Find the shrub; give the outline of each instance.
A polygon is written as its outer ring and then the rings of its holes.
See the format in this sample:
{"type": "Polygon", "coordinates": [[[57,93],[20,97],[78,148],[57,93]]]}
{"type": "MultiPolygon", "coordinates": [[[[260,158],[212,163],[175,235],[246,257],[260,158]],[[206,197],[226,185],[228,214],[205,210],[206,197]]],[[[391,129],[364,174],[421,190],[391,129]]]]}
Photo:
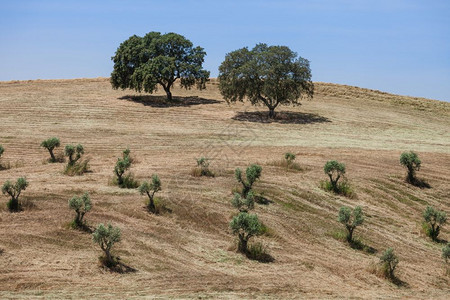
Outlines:
{"type": "Polygon", "coordinates": [[[288,152],[286,153],[285,153],[284,157],[286,162],[287,168],[288,170],[291,167],[296,157],[296,155],[292,153],[288,152]]]}
{"type": "Polygon", "coordinates": [[[83,154],[84,154],[84,150],[83,145],[79,144],[75,146],[73,145],[66,145],[65,148],[64,155],[68,157],[69,160],[64,172],[66,174],[71,176],[76,175],[81,175],[88,171],[89,165],[88,167],[89,160],[85,160],[81,161],[80,159],[83,154]]]}
{"type": "Polygon", "coordinates": [[[254,236],[259,234],[261,230],[261,224],[258,219],[257,215],[252,215],[245,212],[240,212],[237,216],[233,217],[230,223],[230,227],[234,234],[238,235],[239,241],[238,245],[238,249],[241,253],[248,254],[248,242],[250,238],[254,236]]]}
{"type": "Polygon", "coordinates": [[[338,217],[338,221],[343,224],[344,224],[347,230],[347,241],[352,244],[353,238],[353,232],[356,227],[360,225],[364,222],[364,216],[362,210],[363,209],[359,206],[356,207],[352,210],[351,208],[343,206],[340,209],[338,217]]]}
{"type": "Polygon", "coordinates": [[[119,187],[124,188],[136,188],[138,184],[137,183],[134,179],[132,175],[133,174],[129,174],[124,176],[124,173],[131,167],[130,152],[130,148],[129,150],[128,148],[123,151],[122,158],[118,158],[116,164],[114,168],[114,173],[116,176],[115,181],[119,187]]]}
{"type": "Polygon", "coordinates": [[[161,191],[161,182],[157,174],[153,174],[151,183],[147,182],[149,181],[144,181],[139,187],[138,191],[142,194],[140,195],[147,194],[149,201],[147,207],[150,212],[155,213],[157,212],[154,199],[154,196],[156,192],[161,191]]]}
{"type": "Polygon", "coordinates": [[[231,202],[233,206],[233,207],[237,208],[241,212],[247,212],[252,209],[254,208],[254,196],[252,191],[251,191],[247,194],[247,198],[243,198],[239,193],[235,193],[233,198],[231,202]]]}
{"type": "Polygon", "coordinates": [[[249,259],[256,260],[260,262],[271,262],[274,260],[272,256],[269,253],[266,246],[264,246],[261,242],[257,242],[249,245],[247,256],[249,259]]]}
{"type": "Polygon", "coordinates": [[[442,257],[446,263],[448,263],[450,259],[450,243],[448,243],[443,247],[442,252],[442,257]]]}
{"type": "Polygon", "coordinates": [[[60,145],[60,141],[58,138],[54,137],[53,137],[43,141],[42,142],[40,145],[41,147],[45,148],[49,151],[50,157],[49,162],[56,162],[57,160],[53,152],[54,148],[59,147],[60,145]]]}
{"type": "Polygon", "coordinates": [[[416,153],[412,151],[408,151],[410,152],[403,152],[400,157],[400,164],[406,167],[408,172],[407,174],[407,178],[406,178],[409,183],[414,184],[416,181],[415,172],[419,170],[421,165],[421,161],[416,153]]]}
{"type": "Polygon", "coordinates": [[[90,198],[88,193],[86,191],[81,197],[73,196],[69,201],[69,208],[75,210],[76,214],[75,218],[72,223],[72,227],[77,228],[82,228],[86,225],[85,224],[83,219],[85,214],[91,210],[92,206],[90,198]]]}
{"type": "Polygon", "coordinates": [[[198,167],[194,168],[191,174],[192,174],[192,176],[198,177],[203,176],[214,177],[215,175],[209,168],[210,162],[209,164],[209,159],[204,157],[199,157],[201,158],[196,158],[197,166],[198,167]]]}
{"type": "Polygon", "coordinates": [[[251,164],[246,170],[246,176],[245,174],[246,179],[243,178],[241,169],[240,168],[236,168],[235,172],[235,176],[238,182],[242,184],[243,186],[242,192],[241,194],[243,198],[247,198],[248,193],[252,190],[252,187],[255,181],[261,176],[262,168],[262,167],[256,164],[251,164]]]}
{"type": "Polygon", "coordinates": [[[9,180],[4,183],[2,187],[2,193],[11,197],[12,198],[8,201],[7,206],[10,212],[16,212],[20,210],[19,196],[23,190],[26,190],[28,183],[24,177],[19,177],[14,185],[9,180]]]}
{"type": "Polygon", "coordinates": [[[384,275],[389,278],[392,279],[395,277],[394,272],[399,262],[398,258],[397,257],[394,252],[393,248],[387,248],[383,253],[381,257],[380,258],[380,263],[382,264],[383,268],[384,275]]]}
{"type": "Polygon", "coordinates": [[[3,154],[5,149],[4,148],[1,144],[0,147],[0,159],[3,154]]]}
{"type": "Polygon", "coordinates": [[[103,262],[104,266],[111,267],[116,266],[117,262],[111,254],[111,250],[114,244],[121,240],[121,233],[120,228],[114,227],[109,223],[107,227],[103,224],[99,224],[97,228],[93,234],[93,241],[99,245],[103,251],[105,255],[103,262]]]}
{"type": "MultiPolygon", "coordinates": [[[[10,167],[11,166],[5,165],[3,165],[0,161],[0,170],[5,169],[9,169],[10,167]]],[[[1,156],[3,155],[5,149],[4,148],[1,144],[0,146],[0,158],[1,160],[1,156]]]]}
{"type": "Polygon", "coordinates": [[[440,230],[441,226],[445,224],[447,220],[446,212],[438,210],[428,205],[423,213],[423,215],[424,219],[427,224],[427,234],[431,237],[433,241],[437,241],[437,238],[440,232],[440,230]]]}
{"type": "Polygon", "coordinates": [[[79,144],[75,146],[73,145],[66,145],[65,148],[65,157],[66,155],[69,159],[68,165],[74,165],[81,157],[83,153],[84,155],[84,149],[82,145],[80,144],[79,144]]]}
{"type": "Polygon", "coordinates": [[[327,161],[325,165],[324,166],[324,171],[329,177],[332,190],[337,193],[339,192],[338,186],[337,184],[340,178],[345,174],[346,170],[345,165],[335,160],[330,160],[332,161],[327,161]]]}

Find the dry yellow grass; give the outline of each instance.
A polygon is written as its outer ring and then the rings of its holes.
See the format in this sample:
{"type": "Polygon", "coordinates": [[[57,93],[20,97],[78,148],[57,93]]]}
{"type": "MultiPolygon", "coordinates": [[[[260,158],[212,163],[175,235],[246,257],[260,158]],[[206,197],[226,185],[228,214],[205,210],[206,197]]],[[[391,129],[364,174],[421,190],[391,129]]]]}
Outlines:
{"type": "MultiPolygon", "coordinates": [[[[266,109],[242,104],[227,105],[222,99],[214,81],[203,91],[174,89],[174,97],[185,97],[175,106],[165,106],[158,97],[138,97],[136,101],[125,100],[134,92],[112,90],[107,78],[90,79],[14,82],[0,82],[0,142],[6,150],[2,158],[14,167],[0,172],[0,183],[25,175],[30,184],[21,199],[33,202],[35,206],[14,215],[6,211],[6,197],[2,195],[0,207],[0,298],[135,298],[139,297],[274,298],[447,298],[450,292],[450,278],[444,274],[440,245],[431,242],[421,231],[421,214],[427,203],[449,212],[450,142],[450,103],[394,95],[359,88],[317,82],[315,99],[297,108],[280,107],[298,118],[294,124],[241,121],[235,119],[254,118],[250,111],[266,109]],[[250,261],[230,249],[234,239],[227,226],[234,209],[230,206],[231,190],[236,186],[232,170],[255,162],[263,166],[262,180],[255,184],[255,189],[274,202],[268,205],[258,205],[255,211],[270,230],[270,234],[260,238],[269,248],[276,262],[266,264],[250,261]],[[123,239],[114,250],[126,264],[136,269],[136,273],[116,274],[98,268],[99,248],[93,244],[89,234],[67,229],[67,224],[73,216],[67,205],[69,197],[89,190],[94,208],[85,218],[91,226],[110,221],[122,229],[123,239]],[[163,183],[161,196],[173,213],[158,216],[147,214],[144,205],[145,198],[135,190],[125,190],[108,185],[116,159],[128,145],[137,161],[131,169],[139,180],[149,179],[152,173],[158,173],[163,183]],[[41,141],[52,136],[60,137],[62,144],[81,143],[91,160],[92,173],[73,177],[62,175],[64,164],[43,164],[49,153],[38,145],[41,141]],[[362,205],[367,215],[366,223],[354,234],[379,252],[374,255],[352,249],[332,236],[341,228],[336,220],[339,207],[343,205],[362,205]],[[329,158],[346,163],[348,176],[357,194],[356,200],[327,194],[318,188],[319,181],[326,178],[321,169],[329,158]],[[370,266],[378,261],[379,254],[391,245],[399,256],[398,276],[407,285],[398,287],[374,274],[370,266]],[[431,183],[432,189],[420,189],[404,183],[405,170],[398,164],[400,152],[412,149],[419,153],[424,166],[417,175],[431,183]],[[210,169],[216,173],[216,178],[193,177],[189,174],[199,156],[212,158],[210,169]],[[288,151],[295,153],[303,171],[293,172],[272,165],[288,151]]],[[[441,232],[442,239],[450,240],[450,225],[441,232]]]]}

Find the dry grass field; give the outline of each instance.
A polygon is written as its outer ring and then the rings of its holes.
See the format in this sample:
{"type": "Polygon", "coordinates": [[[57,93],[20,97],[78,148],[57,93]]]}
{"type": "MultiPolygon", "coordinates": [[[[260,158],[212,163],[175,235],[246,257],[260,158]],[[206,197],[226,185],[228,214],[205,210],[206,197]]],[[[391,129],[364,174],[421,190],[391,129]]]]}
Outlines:
{"type": "MultiPolygon", "coordinates": [[[[25,175],[30,184],[21,196],[27,207],[21,213],[9,213],[6,208],[7,196],[0,195],[0,299],[41,298],[89,299],[178,298],[321,298],[403,298],[448,299],[450,292],[450,276],[446,275],[441,254],[442,244],[433,243],[422,231],[422,212],[428,204],[450,212],[450,103],[395,95],[354,87],[317,82],[315,98],[297,107],[280,107],[277,112],[286,111],[277,122],[269,122],[255,111],[265,111],[264,107],[254,107],[241,103],[228,105],[221,97],[215,81],[210,82],[205,91],[174,89],[175,104],[167,104],[161,96],[138,95],[131,91],[113,91],[107,78],[92,79],[0,82],[0,143],[7,149],[0,160],[11,165],[10,169],[0,171],[0,183],[25,175]],[[234,250],[235,239],[227,226],[235,210],[231,205],[232,190],[237,187],[233,172],[236,167],[246,168],[250,163],[259,163],[263,167],[262,178],[253,187],[271,201],[268,205],[257,205],[254,211],[269,229],[267,234],[255,239],[264,243],[275,260],[271,264],[249,260],[234,250]],[[122,240],[112,251],[136,272],[122,274],[112,273],[99,267],[100,248],[93,244],[90,234],[68,228],[74,212],[68,209],[68,199],[87,190],[93,202],[93,210],[84,217],[90,226],[110,222],[122,229],[122,240]],[[139,180],[149,179],[154,172],[160,175],[163,191],[159,194],[171,211],[154,217],[145,210],[145,198],[135,190],[121,189],[110,184],[115,162],[127,146],[137,161],[130,169],[139,180]],[[81,176],[63,176],[64,163],[47,164],[48,152],[39,146],[41,141],[52,136],[59,137],[63,146],[70,143],[82,143],[90,160],[91,172],[81,176]],[[353,249],[337,237],[343,229],[336,219],[341,205],[362,206],[366,216],[366,223],[355,230],[355,236],[374,249],[375,254],[353,249]],[[322,166],[330,158],[346,163],[348,178],[357,195],[352,199],[328,193],[319,188],[319,181],[327,179],[322,166]],[[431,185],[431,189],[421,189],[405,183],[406,170],[399,165],[399,155],[406,150],[417,150],[423,165],[418,175],[431,185]],[[396,274],[403,284],[397,285],[380,277],[373,271],[383,250],[393,246],[400,260],[396,274]],[[191,171],[200,155],[211,158],[211,169],[217,174],[215,178],[191,177],[191,171]],[[302,171],[287,171],[273,163],[289,151],[296,154],[302,171]]],[[[446,224],[439,237],[450,241],[450,224],[446,224]]]]}

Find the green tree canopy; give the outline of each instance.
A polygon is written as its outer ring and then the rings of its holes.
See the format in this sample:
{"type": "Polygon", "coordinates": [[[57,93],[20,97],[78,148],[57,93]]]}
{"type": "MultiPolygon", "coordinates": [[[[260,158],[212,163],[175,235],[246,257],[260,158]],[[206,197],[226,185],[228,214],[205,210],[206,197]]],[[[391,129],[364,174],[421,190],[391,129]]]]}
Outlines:
{"type": "Polygon", "coordinates": [[[230,102],[242,101],[245,97],[253,104],[263,104],[268,107],[270,119],[275,116],[274,110],[279,105],[299,104],[299,99],[304,98],[312,98],[314,93],[314,86],[311,80],[311,73],[309,61],[303,58],[298,56],[286,46],[269,46],[266,44],[262,43],[256,45],[251,51],[247,47],[228,53],[219,68],[219,87],[224,99],[230,102]]]}
{"type": "Polygon", "coordinates": [[[356,227],[360,225],[364,222],[364,215],[360,206],[355,207],[353,210],[349,207],[343,206],[342,208],[341,206],[338,216],[338,221],[343,224],[346,228],[348,232],[347,236],[347,240],[350,244],[352,242],[353,232],[356,227]]]}
{"type": "Polygon", "coordinates": [[[441,227],[445,224],[447,220],[447,216],[445,212],[443,211],[438,210],[433,207],[429,206],[428,205],[423,213],[423,216],[425,221],[428,225],[428,234],[435,242],[440,232],[441,227]]]}
{"type": "Polygon", "coordinates": [[[258,219],[257,215],[253,214],[249,214],[246,212],[240,212],[237,216],[233,217],[232,221],[230,223],[230,227],[234,234],[238,235],[239,239],[239,251],[243,253],[247,253],[248,249],[247,245],[248,241],[251,237],[259,234],[261,230],[261,224],[258,219]]]}
{"type": "Polygon", "coordinates": [[[20,177],[20,179],[19,177],[14,185],[10,180],[9,182],[9,180],[4,183],[2,187],[2,193],[6,195],[9,195],[11,198],[7,204],[8,208],[11,212],[16,212],[20,210],[19,199],[20,193],[28,187],[28,183],[24,177],[20,177]]]}
{"type": "Polygon", "coordinates": [[[40,146],[45,148],[48,150],[51,157],[50,160],[50,162],[56,162],[56,158],[53,152],[54,148],[55,148],[60,146],[60,141],[58,138],[54,137],[53,137],[43,141],[42,142],[40,145],[40,146]]]}
{"type": "Polygon", "coordinates": [[[334,191],[337,191],[337,183],[340,178],[340,177],[344,175],[346,171],[345,164],[339,162],[335,160],[330,160],[332,161],[327,161],[325,165],[324,166],[324,173],[328,175],[330,179],[330,182],[332,186],[334,191]]]}
{"type": "Polygon", "coordinates": [[[421,165],[421,161],[416,153],[412,151],[408,151],[410,152],[403,152],[400,157],[400,164],[406,167],[408,171],[407,180],[412,184],[415,180],[415,172],[419,170],[421,165]]]}
{"type": "Polygon", "coordinates": [[[158,85],[162,86],[167,95],[168,100],[172,100],[171,88],[176,80],[180,79],[181,86],[187,89],[195,85],[200,89],[204,89],[210,73],[202,68],[206,53],[202,47],[193,47],[193,43],[183,36],[175,33],[162,34],[158,32],[149,32],[143,37],[134,35],[122,43],[121,43],[112,59],[114,63],[114,68],[111,74],[111,84],[114,89],[133,89],[140,92],[143,91],[151,93],[157,90],[158,85]]]}

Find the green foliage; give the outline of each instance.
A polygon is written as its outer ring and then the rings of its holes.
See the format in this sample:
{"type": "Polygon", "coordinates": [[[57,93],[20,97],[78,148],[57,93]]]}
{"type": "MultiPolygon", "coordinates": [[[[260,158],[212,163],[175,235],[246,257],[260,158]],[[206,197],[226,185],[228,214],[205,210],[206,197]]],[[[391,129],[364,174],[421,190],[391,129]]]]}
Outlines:
{"type": "Polygon", "coordinates": [[[89,160],[87,159],[85,160],[79,161],[73,164],[70,164],[70,163],[66,166],[64,170],[64,174],[71,176],[78,175],[82,175],[88,171],[89,169],[89,160]]]}
{"type": "Polygon", "coordinates": [[[448,243],[443,247],[442,252],[442,257],[446,263],[448,263],[450,259],[450,243],[448,243]]]}
{"type": "Polygon", "coordinates": [[[128,148],[123,151],[123,155],[122,158],[118,158],[118,159],[114,168],[114,173],[116,176],[115,181],[119,187],[124,188],[136,188],[138,184],[136,184],[136,182],[131,174],[127,175],[124,176],[124,174],[131,166],[130,154],[130,150],[128,148]]]}
{"type": "Polygon", "coordinates": [[[72,223],[72,227],[78,228],[82,228],[85,226],[84,221],[83,219],[85,214],[91,210],[92,206],[91,200],[88,193],[86,192],[80,197],[74,196],[70,199],[68,203],[70,208],[74,210],[75,210],[76,214],[75,218],[72,223]]]}
{"type": "Polygon", "coordinates": [[[255,181],[260,178],[262,170],[262,167],[256,164],[251,164],[246,170],[245,179],[243,178],[241,169],[240,168],[236,168],[235,172],[235,176],[238,182],[242,184],[243,185],[243,189],[241,194],[243,198],[247,198],[248,193],[252,190],[252,187],[255,181]]]}
{"type": "Polygon", "coordinates": [[[340,178],[344,175],[346,171],[345,164],[339,162],[335,160],[330,160],[332,161],[327,161],[325,165],[324,166],[324,173],[328,175],[330,179],[331,188],[334,192],[339,193],[338,182],[340,178]]]}
{"type": "Polygon", "coordinates": [[[427,234],[431,237],[433,241],[437,241],[438,236],[440,232],[441,226],[445,224],[447,220],[446,212],[438,210],[428,205],[423,213],[423,217],[425,221],[427,224],[427,234]]]}
{"type": "Polygon", "coordinates": [[[380,263],[382,264],[384,273],[385,276],[392,279],[395,277],[394,272],[399,262],[398,258],[395,254],[393,248],[387,248],[383,253],[381,257],[380,258],[380,263]]]}
{"type": "Polygon", "coordinates": [[[197,177],[206,176],[210,177],[214,177],[215,175],[209,168],[210,162],[209,164],[209,159],[204,157],[199,157],[201,158],[196,159],[197,167],[192,170],[191,175],[197,177]]]}
{"type": "Polygon", "coordinates": [[[344,206],[340,208],[338,216],[338,221],[343,224],[346,227],[347,231],[347,240],[350,244],[353,240],[353,232],[356,227],[360,225],[364,222],[364,215],[360,206],[355,207],[353,210],[348,207],[344,206]]]}
{"type": "Polygon", "coordinates": [[[248,249],[247,245],[250,238],[254,236],[259,234],[261,230],[261,224],[258,219],[257,215],[248,214],[247,212],[240,212],[237,216],[233,217],[230,223],[230,227],[232,230],[233,234],[238,235],[239,239],[239,243],[238,247],[239,251],[243,253],[247,253],[248,249]]]}
{"type": "Polygon", "coordinates": [[[416,171],[420,170],[421,162],[421,161],[416,153],[412,151],[408,151],[410,152],[403,152],[400,157],[400,164],[406,167],[408,171],[407,177],[407,181],[413,184],[414,184],[416,180],[415,173],[416,171]]]}
{"type": "Polygon", "coordinates": [[[68,165],[73,165],[80,159],[82,154],[84,154],[84,149],[82,145],[80,144],[79,144],[75,146],[73,145],[67,145],[66,144],[64,153],[69,159],[68,165]]]}
{"type": "Polygon", "coordinates": [[[247,212],[252,209],[254,208],[254,196],[252,191],[251,191],[247,194],[247,198],[243,198],[239,193],[235,193],[233,198],[231,202],[233,206],[233,207],[237,208],[241,212],[247,212]]]}
{"type": "Polygon", "coordinates": [[[172,100],[172,95],[170,90],[177,79],[180,79],[181,86],[187,89],[195,85],[200,89],[204,89],[210,73],[202,68],[206,53],[202,47],[194,47],[190,41],[181,35],[174,33],[162,34],[158,32],[149,32],[143,37],[134,35],[125,41],[121,43],[112,59],[114,63],[114,68],[111,74],[111,84],[114,89],[133,89],[140,92],[143,91],[151,93],[157,90],[157,86],[161,85],[166,93],[168,100],[172,100]]]}
{"type": "Polygon", "coordinates": [[[299,99],[304,97],[308,98],[312,98],[314,93],[314,85],[311,79],[311,73],[309,61],[301,57],[297,57],[297,54],[285,46],[270,46],[262,43],[256,45],[251,51],[247,47],[228,53],[219,68],[219,89],[225,100],[229,102],[243,101],[245,97],[254,105],[261,103],[267,106],[269,110],[269,119],[275,116],[274,110],[279,105],[299,104],[299,99]]]}
{"type": "Polygon", "coordinates": [[[28,183],[24,177],[19,177],[21,178],[18,178],[15,184],[11,183],[9,180],[4,183],[2,187],[2,193],[11,197],[7,204],[8,208],[10,212],[16,212],[20,210],[19,195],[20,197],[21,192],[27,188],[28,187],[28,183]]]}
{"type": "Polygon", "coordinates": [[[286,153],[285,153],[284,157],[286,161],[287,167],[288,170],[292,165],[296,157],[296,155],[292,153],[288,152],[286,153]]]}
{"type": "Polygon", "coordinates": [[[5,149],[4,148],[1,144],[0,147],[0,159],[3,154],[5,149]]]}
{"type": "Polygon", "coordinates": [[[56,162],[57,160],[53,152],[54,148],[59,147],[60,145],[60,141],[58,138],[54,137],[53,137],[43,141],[42,142],[40,145],[41,147],[46,148],[49,152],[50,156],[51,156],[49,161],[52,162],[56,162]]]}
{"type": "Polygon", "coordinates": [[[99,224],[97,228],[92,235],[94,243],[98,244],[105,254],[106,258],[105,262],[106,266],[110,267],[115,265],[118,263],[114,259],[111,254],[111,250],[114,244],[121,240],[121,233],[120,228],[114,227],[109,223],[107,227],[103,224],[99,224]]]}
{"type": "Polygon", "coordinates": [[[161,191],[161,182],[157,174],[153,174],[152,176],[151,183],[147,181],[145,181],[140,185],[138,189],[141,195],[147,194],[148,198],[149,198],[149,202],[147,207],[149,211],[153,213],[157,213],[157,210],[154,199],[154,196],[156,192],[161,191]]]}

